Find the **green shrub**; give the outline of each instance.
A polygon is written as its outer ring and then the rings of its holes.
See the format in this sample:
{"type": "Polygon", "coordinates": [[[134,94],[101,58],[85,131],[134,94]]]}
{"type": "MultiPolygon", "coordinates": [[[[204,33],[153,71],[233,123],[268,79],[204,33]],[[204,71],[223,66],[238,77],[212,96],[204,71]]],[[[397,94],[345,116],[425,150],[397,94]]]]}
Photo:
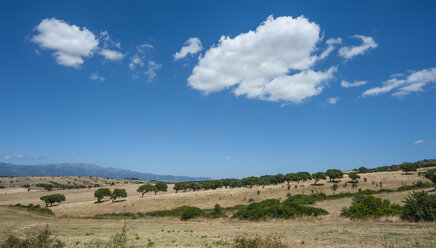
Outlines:
{"type": "Polygon", "coordinates": [[[237,211],[233,216],[233,218],[245,219],[252,220],[257,220],[271,218],[279,218],[288,219],[293,217],[306,216],[315,216],[327,214],[329,213],[323,209],[311,207],[303,205],[297,204],[291,201],[286,201],[282,203],[276,199],[269,199],[258,203],[252,203],[237,211]]]}
{"type": "Polygon", "coordinates": [[[425,183],[421,182],[423,181],[419,181],[416,183],[411,185],[407,185],[401,186],[397,188],[397,191],[404,191],[418,189],[425,188],[429,188],[434,186],[432,184],[427,182],[425,183]]]}
{"type": "Polygon", "coordinates": [[[405,203],[401,217],[406,220],[413,221],[436,221],[436,195],[430,195],[423,191],[421,192],[417,192],[410,195],[405,199],[405,203]]]}
{"type": "Polygon", "coordinates": [[[188,207],[184,209],[181,215],[181,219],[184,220],[186,220],[202,216],[204,213],[200,208],[194,207],[188,207]]]}
{"type": "Polygon", "coordinates": [[[281,241],[279,237],[275,236],[269,237],[263,237],[259,235],[252,236],[244,235],[240,235],[240,236],[235,237],[233,247],[236,248],[281,248],[286,247],[281,241]]]}
{"type": "Polygon", "coordinates": [[[376,218],[384,216],[400,215],[402,210],[401,206],[394,204],[390,204],[390,200],[383,200],[379,198],[369,195],[364,196],[360,195],[353,199],[352,205],[348,208],[342,209],[341,215],[349,217],[355,219],[372,218],[376,218]]]}
{"type": "Polygon", "coordinates": [[[40,214],[48,215],[52,215],[54,214],[50,209],[46,208],[41,208],[41,206],[39,205],[35,205],[31,204],[27,205],[16,204],[16,205],[9,206],[11,207],[23,209],[40,214]]]}
{"type": "Polygon", "coordinates": [[[47,226],[43,230],[39,232],[35,232],[27,233],[26,238],[20,238],[13,234],[9,234],[6,239],[0,242],[0,248],[61,248],[65,247],[65,243],[57,239],[50,238],[51,234],[47,226]]]}
{"type": "Polygon", "coordinates": [[[296,194],[298,195],[291,196],[283,202],[286,203],[291,202],[297,204],[314,204],[317,200],[318,199],[316,195],[312,195],[296,194]]]}

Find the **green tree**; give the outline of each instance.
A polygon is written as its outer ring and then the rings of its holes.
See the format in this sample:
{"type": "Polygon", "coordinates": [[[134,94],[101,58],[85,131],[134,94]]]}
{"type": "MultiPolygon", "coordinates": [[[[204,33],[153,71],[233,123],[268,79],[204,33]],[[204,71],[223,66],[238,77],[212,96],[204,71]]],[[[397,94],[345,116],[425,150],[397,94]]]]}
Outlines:
{"type": "Polygon", "coordinates": [[[350,174],[348,175],[350,179],[351,179],[353,183],[357,181],[355,180],[362,178],[355,172],[350,172],[352,173],[348,173],[350,174]]]}
{"type": "Polygon", "coordinates": [[[137,192],[143,193],[142,194],[142,198],[144,195],[145,194],[149,192],[156,191],[156,187],[155,185],[147,184],[143,184],[145,185],[141,185],[137,190],[137,192]]]}
{"type": "Polygon", "coordinates": [[[157,182],[159,183],[156,183],[155,187],[156,187],[158,191],[163,192],[167,192],[168,186],[167,184],[162,182],[157,182]]]}
{"type": "Polygon", "coordinates": [[[327,170],[325,174],[327,175],[325,176],[328,176],[330,181],[335,181],[337,179],[343,178],[343,174],[342,171],[341,171],[337,169],[331,169],[327,170]]]}
{"type": "Polygon", "coordinates": [[[44,190],[49,191],[51,191],[53,189],[54,185],[50,184],[45,184],[44,186],[44,190]]]}
{"type": "Polygon", "coordinates": [[[127,193],[125,189],[114,189],[114,191],[113,191],[111,196],[112,200],[113,203],[117,198],[123,198],[127,197],[127,193]]]}
{"type": "Polygon", "coordinates": [[[66,200],[65,195],[61,194],[50,194],[52,195],[48,195],[40,197],[41,200],[45,202],[47,208],[50,203],[50,206],[54,205],[52,204],[54,203],[58,203],[62,202],[66,200]]]}
{"type": "Polygon", "coordinates": [[[430,195],[426,192],[422,191],[423,192],[416,192],[410,195],[405,199],[405,203],[402,214],[401,218],[411,221],[436,221],[436,195],[430,195]]]}
{"type": "Polygon", "coordinates": [[[401,169],[404,173],[405,171],[406,176],[408,173],[408,172],[413,171],[417,171],[417,169],[416,165],[409,163],[402,163],[400,166],[401,169]]]}
{"type": "Polygon", "coordinates": [[[111,197],[112,195],[112,193],[110,189],[108,188],[100,188],[94,192],[94,197],[97,198],[97,202],[100,203],[102,199],[106,196],[111,197]]]}
{"type": "Polygon", "coordinates": [[[296,174],[297,177],[296,180],[301,181],[299,180],[304,181],[311,180],[312,178],[310,173],[306,172],[299,172],[297,173],[296,174]]]}
{"type": "Polygon", "coordinates": [[[367,168],[362,166],[363,167],[361,167],[358,169],[359,173],[368,173],[369,172],[369,168],[368,170],[367,168]]]}
{"type": "Polygon", "coordinates": [[[175,183],[175,184],[173,188],[176,192],[176,193],[181,190],[186,191],[187,189],[187,183],[185,182],[179,182],[175,183]]]}
{"type": "Polygon", "coordinates": [[[433,184],[436,190],[436,169],[431,169],[429,170],[426,172],[425,171],[424,177],[425,177],[430,180],[433,184]]]}
{"type": "Polygon", "coordinates": [[[325,181],[326,177],[325,173],[321,172],[317,172],[317,173],[312,174],[312,178],[316,181],[315,182],[314,184],[316,185],[318,181],[321,181],[319,180],[324,179],[325,181]]]}

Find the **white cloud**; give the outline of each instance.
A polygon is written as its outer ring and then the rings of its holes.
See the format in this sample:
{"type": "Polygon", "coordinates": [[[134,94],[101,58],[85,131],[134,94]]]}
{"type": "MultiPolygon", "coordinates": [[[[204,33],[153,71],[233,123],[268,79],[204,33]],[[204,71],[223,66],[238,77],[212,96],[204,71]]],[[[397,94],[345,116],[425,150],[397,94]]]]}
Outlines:
{"type": "Polygon", "coordinates": [[[151,59],[146,58],[146,51],[154,48],[152,45],[148,44],[141,44],[136,47],[136,54],[133,55],[130,59],[129,67],[134,73],[132,77],[134,79],[138,79],[140,76],[140,72],[148,76],[148,80],[146,81],[151,82],[156,76],[156,71],[160,69],[162,65],[151,59]]]}
{"type": "Polygon", "coordinates": [[[96,73],[92,73],[90,77],[90,79],[97,81],[101,81],[101,82],[105,80],[105,77],[99,75],[98,72],[94,72],[96,73]]]}
{"type": "Polygon", "coordinates": [[[124,54],[120,52],[114,50],[108,49],[103,49],[98,53],[101,55],[104,57],[105,57],[105,59],[113,61],[121,60],[124,56],[124,54]]]}
{"type": "MultiPolygon", "coordinates": [[[[333,77],[336,67],[332,67],[324,71],[316,71],[311,67],[322,57],[313,54],[317,49],[316,45],[320,40],[320,29],[318,25],[302,16],[296,18],[288,17],[270,17],[254,30],[242,33],[233,38],[226,36],[222,36],[217,45],[209,48],[199,60],[188,80],[188,85],[207,94],[231,88],[236,96],[243,95],[248,97],[271,101],[281,101],[299,103],[310,97],[321,93],[327,81],[333,77]]],[[[340,40],[331,40],[332,46],[340,40]]]]}
{"type": "Polygon", "coordinates": [[[374,49],[378,47],[378,44],[374,41],[375,40],[371,37],[360,35],[354,35],[353,37],[361,40],[362,41],[362,45],[358,46],[350,46],[342,47],[339,51],[339,55],[347,59],[349,59],[357,55],[359,55],[363,54],[369,49],[374,49]]]}
{"type": "Polygon", "coordinates": [[[1,157],[4,160],[40,160],[45,158],[43,157],[37,157],[27,156],[19,154],[20,155],[5,155],[1,157]]]}
{"type": "Polygon", "coordinates": [[[339,97],[331,97],[333,98],[330,98],[326,101],[330,104],[336,104],[339,99],[339,97]]]}
{"type": "Polygon", "coordinates": [[[430,83],[436,83],[436,68],[430,68],[411,73],[411,74],[404,79],[402,74],[399,79],[398,76],[394,76],[388,80],[382,83],[382,87],[376,87],[369,89],[362,93],[362,96],[374,96],[389,92],[393,90],[397,90],[391,95],[401,97],[409,94],[415,92],[419,92],[423,91],[423,87],[430,83]]]}
{"type": "Polygon", "coordinates": [[[156,61],[150,60],[148,62],[148,69],[143,73],[147,75],[148,75],[148,82],[151,82],[156,76],[156,71],[160,69],[162,65],[155,62],[156,61]]]}
{"type": "Polygon", "coordinates": [[[178,60],[184,58],[189,54],[193,55],[201,51],[202,49],[202,45],[200,39],[195,37],[191,37],[193,38],[189,38],[185,43],[185,46],[182,47],[180,51],[173,54],[174,60],[178,60]]]}
{"type": "Polygon", "coordinates": [[[98,47],[99,42],[95,35],[85,27],[81,28],[77,26],[68,24],[68,23],[62,20],[58,20],[54,18],[42,20],[40,24],[34,29],[39,33],[32,37],[32,41],[39,45],[39,46],[44,49],[54,50],[54,56],[58,64],[71,67],[77,67],[84,63],[84,57],[90,57],[94,51],[98,47]]]}
{"type": "Polygon", "coordinates": [[[419,140],[417,140],[413,143],[416,145],[420,145],[425,143],[425,141],[421,139],[419,140]]]}
{"type": "Polygon", "coordinates": [[[134,70],[136,66],[144,67],[144,63],[142,57],[139,57],[136,53],[135,55],[131,57],[131,61],[129,65],[129,68],[132,70],[134,70]]]}
{"type": "Polygon", "coordinates": [[[341,82],[341,86],[346,88],[355,87],[363,86],[363,85],[367,84],[367,81],[354,81],[354,83],[351,83],[345,80],[342,80],[341,82]]]}
{"type": "Polygon", "coordinates": [[[226,156],[225,158],[226,160],[230,160],[232,158],[230,156],[226,156]]]}
{"type": "Polygon", "coordinates": [[[332,37],[332,39],[328,39],[325,43],[328,45],[326,49],[323,51],[319,57],[319,59],[324,59],[326,57],[334,50],[335,46],[342,43],[342,39],[340,38],[333,39],[332,37]]]}

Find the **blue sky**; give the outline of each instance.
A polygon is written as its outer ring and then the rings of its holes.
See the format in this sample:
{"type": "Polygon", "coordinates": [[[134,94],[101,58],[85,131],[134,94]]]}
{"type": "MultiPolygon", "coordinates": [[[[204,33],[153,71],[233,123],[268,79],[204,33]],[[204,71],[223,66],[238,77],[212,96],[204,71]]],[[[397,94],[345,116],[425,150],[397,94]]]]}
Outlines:
{"type": "Polygon", "coordinates": [[[268,1],[94,1],[54,2],[44,1],[1,1],[0,6],[1,52],[0,95],[0,161],[22,164],[81,162],[161,174],[204,176],[218,178],[283,173],[306,170],[313,172],[333,168],[348,169],[363,166],[372,167],[436,157],[436,63],[435,2],[431,1],[268,1]]]}

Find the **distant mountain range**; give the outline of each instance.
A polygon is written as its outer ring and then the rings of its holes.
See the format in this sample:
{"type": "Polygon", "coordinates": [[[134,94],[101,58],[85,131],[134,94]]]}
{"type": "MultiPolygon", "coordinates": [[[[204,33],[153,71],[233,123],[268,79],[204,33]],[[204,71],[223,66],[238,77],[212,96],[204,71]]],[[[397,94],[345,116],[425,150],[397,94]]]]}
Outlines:
{"type": "Polygon", "coordinates": [[[149,173],[143,173],[124,169],[120,169],[108,167],[104,167],[92,164],[73,163],[51,164],[29,165],[19,165],[7,163],[0,163],[0,176],[11,176],[15,177],[20,176],[82,176],[105,177],[118,179],[127,178],[137,178],[145,180],[152,180],[169,182],[190,181],[195,181],[210,180],[210,178],[204,177],[172,176],[174,175],[157,175],[149,173]]]}

